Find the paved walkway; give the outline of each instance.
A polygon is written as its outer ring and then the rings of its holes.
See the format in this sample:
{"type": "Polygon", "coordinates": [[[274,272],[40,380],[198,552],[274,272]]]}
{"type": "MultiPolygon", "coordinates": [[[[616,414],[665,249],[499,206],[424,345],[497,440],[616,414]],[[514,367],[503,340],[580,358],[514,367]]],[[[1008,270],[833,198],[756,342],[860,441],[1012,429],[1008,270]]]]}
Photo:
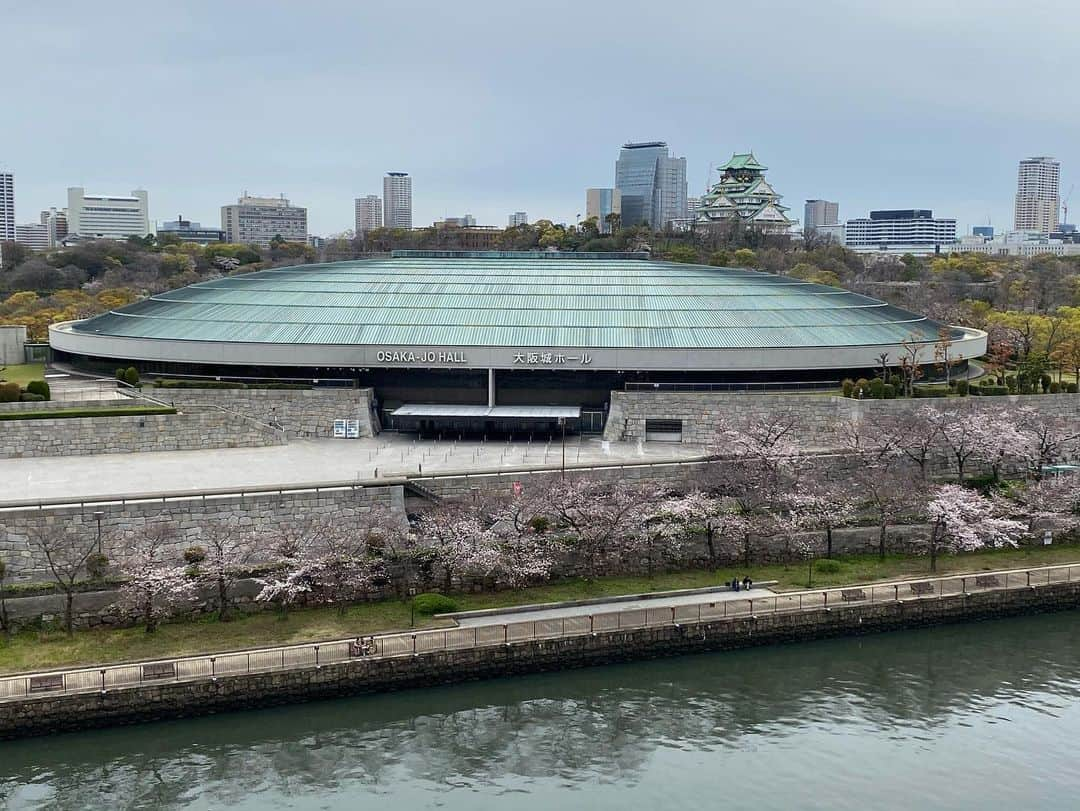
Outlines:
{"type": "Polygon", "coordinates": [[[743,591],[721,591],[705,593],[697,592],[669,595],[644,595],[635,600],[610,601],[573,606],[555,605],[527,610],[518,610],[486,615],[456,618],[457,624],[462,627],[501,625],[506,623],[523,622],[584,616],[605,613],[645,609],[670,608],[676,606],[693,605],[770,597],[774,594],[771,590],[756,587],[743,591]]]}
{"type": "MultiPolygon", "coordinates": [[[[544,465],[559,466],[562,457],[560,443],[417,442],[410,436],[387,433],[373,439],[335,440],[293,440],[286,446],[24,459],[0,459],[0,501],[35,500],[113,496],[136,493],[303,484],[313,482],[363,479],[392,476],[420,470],[424,473],[452,470],[510,469],[544,465]]],[[[699,456],[707,452],[704,448],[667,443],[605,443],[597,438],[571,437],[566,442],[566,464],[610,464],[671,461],[699,456]]]]}

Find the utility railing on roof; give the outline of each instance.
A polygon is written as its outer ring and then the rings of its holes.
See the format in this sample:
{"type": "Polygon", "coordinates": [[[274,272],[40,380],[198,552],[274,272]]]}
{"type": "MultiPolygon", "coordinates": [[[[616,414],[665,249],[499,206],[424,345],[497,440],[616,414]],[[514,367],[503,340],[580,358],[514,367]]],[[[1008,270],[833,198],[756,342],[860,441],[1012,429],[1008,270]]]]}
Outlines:
{"type": "Polygon", "coordinates": [[[760,382],[727,383],[695,382],[625,382],[625,391],[688,392],[735,392],[740,393],[796,391],[827,391],[840,388],[841,380],[831,381],[760,382]]]}
{"type": "Polygon", "coordinates": [[[773,614],[830,610],[835,607],[930,600],[976,593],[1038,588],[1075,581],[1074,574],[1080,575],[1080,565],[1061,565],[1029,569],[976,573],[893,582],[802,591],[741,599],[732,597],[683,605],[639,608],[562,617],[379,635],[366,638],[346,639],[82,668],[54,670],[0,677],[0,701],[22,700],[39,696],[96,692],[155,684],[206,680],[222,677],[318,667],[355,660],[385,659],[437,652],[505,646],[539,640],[567,639],[654,627],[678,627],[773,614]]]}

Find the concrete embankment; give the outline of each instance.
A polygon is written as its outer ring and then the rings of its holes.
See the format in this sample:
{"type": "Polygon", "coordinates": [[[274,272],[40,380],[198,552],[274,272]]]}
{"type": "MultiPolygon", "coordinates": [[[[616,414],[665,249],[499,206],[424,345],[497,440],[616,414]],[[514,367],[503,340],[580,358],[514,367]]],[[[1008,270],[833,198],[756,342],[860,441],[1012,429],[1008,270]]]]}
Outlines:
{"type": "Polygon", "coordinates": [[[971,593],[936,598],[865,603],[655,627],[389,657],[366,657],[322,666],[252,673],[189,681],[149,684],[100,692],[44,695],[0,703],[0,737],[8,738],[183,717],[312,700],[685,654],[932,626],[943,624],[1080,608],[1080,582],[1065,582],[1032,587],[971,593]]]}

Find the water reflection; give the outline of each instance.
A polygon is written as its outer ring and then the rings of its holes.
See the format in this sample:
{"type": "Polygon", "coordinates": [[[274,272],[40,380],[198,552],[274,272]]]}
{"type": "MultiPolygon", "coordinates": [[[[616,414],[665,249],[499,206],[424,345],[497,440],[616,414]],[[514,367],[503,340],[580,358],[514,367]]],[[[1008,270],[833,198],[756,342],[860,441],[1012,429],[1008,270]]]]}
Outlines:
{"type": "MultiPolygon", "coordinates": [[[[1075,613],[660,661],[419,691],[0,744],[0,795],[11,809],[356,807],[345,800],[415,807],[478,808],[499,800],[571,807],[552,793],[572,788],[584,807],[635,807],[645,796],[662,805],[721,786],[769,785],[778,803],[839,808],[888,779],[900,779],[925,753],[956,758],[950,747],[971,748],[964,729],[979,726],[978,740],[992,740],[994,724],[1009,724],[1012,744],[1031,746],[1028,755],[1047,767],[1044,736],[1080,731],[1080,718],[1067,716],[1080,689],[1080,632],[1075,613]],[[801,794],[824,768],[831,772],[824,793],[801,794]],[[890,777],[868,774],[860,762],[887,759],[890,777]]],[[[969,752],[990,775],[1014,762],[997,763],[989,752],[969,752]]],[[[1058,752],[1063,764],[1056,777],[1067,786],[1077,777],[1067,752],[1058,752]]],[[[962,808],[971,791],[949,798],[950,784],[944,779],[936,797],[962,808]]],[[[1018,783],[1021,799],[1040,786],[1018,783]]]]}

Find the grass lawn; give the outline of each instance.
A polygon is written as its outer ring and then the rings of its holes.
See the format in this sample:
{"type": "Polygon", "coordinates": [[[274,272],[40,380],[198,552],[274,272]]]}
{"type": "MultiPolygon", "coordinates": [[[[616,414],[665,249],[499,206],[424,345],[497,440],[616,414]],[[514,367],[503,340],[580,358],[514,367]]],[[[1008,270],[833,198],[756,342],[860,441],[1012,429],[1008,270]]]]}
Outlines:
{"type": "Polygon", "coordinates": [[[3,368],[0,372],[0,380],[17,383],[23,387],[31,381],[44,379],[44,364],[24,364],[20,365],[9,365],[3,368]]]}
{"type": "MultiPolygon", "coordinates": [[[[169,657],[241,648],[296,643],[408,629],[410,614],[407,602],[385,601],[351,606],[342,617],[334,608],[317,608],[292,611],[286,619],[271,611],[241,616],[223,624],[212,617],[164,625],[154,634],[146,634],[141,628],[79,631],[70,638],[58,631],[24,631],[0,642],[0,674],[67,666],[169,657]]],[[[776,580],[783,591],[807,588],[807,564],[800,564],[726,568],[713,571],[698,570],[660,574],[653,577],[619,577],[565,580],[524,590],[454,596],[462,610],[467,610],[712,586],[749,574],[756,581],[776,580]]],[[[1080,546],[1053,546],[982,552],[939,559],[939,574],[1031,567],[1080,561],[1080,546]]],[[[928,575],[927,558],[891,556],[882,561],[870,556],[840,559],[837,573],[814,573],[814,586],[833,586],[928,575]]],[[[417,616],[417,627],[437,627],[441,623],[417,616]]]]}

